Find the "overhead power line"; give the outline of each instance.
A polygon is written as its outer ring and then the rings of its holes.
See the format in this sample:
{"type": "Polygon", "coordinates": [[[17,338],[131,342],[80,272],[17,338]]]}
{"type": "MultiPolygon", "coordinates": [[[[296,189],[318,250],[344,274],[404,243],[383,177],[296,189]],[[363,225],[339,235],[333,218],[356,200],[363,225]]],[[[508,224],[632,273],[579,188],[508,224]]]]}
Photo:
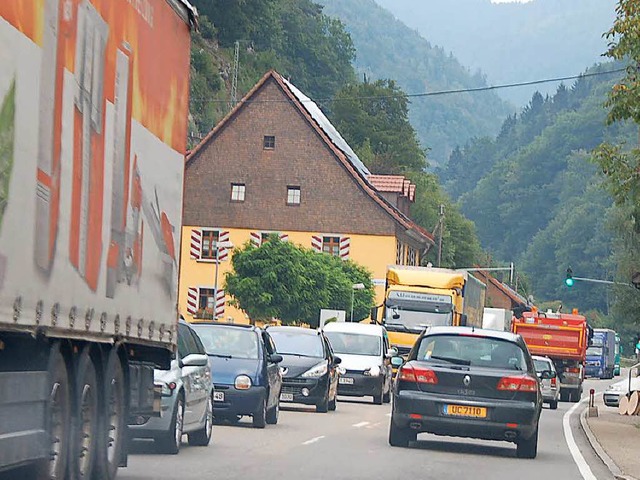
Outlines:
{"type": "MultiPolygon", "coordinates": [[[[320,103],[339,101],[360,100],[375,100],[402,97],[413,98],[417,98],[448,95],[464,93],[470,93],[536,85],[566,81],[571,80],[577,80],[583,78],[601,76],[624,72],[626,72],[626,67],[612,70],[596,72],[592,72],[569,76],[550,78],[521,82],[469,88],[444,90],[429,92],[391,95],[377,96],[359,96],[310,100],[309,101],[320,103]]],[[[196,102],[224,103],[228,100],[206,98],[191,98],[191,101],[196,102]]],[[[241,101],[241,103],[284,103],[289,102],[286,100],[252,100],[248,101],[241,101]]]]}

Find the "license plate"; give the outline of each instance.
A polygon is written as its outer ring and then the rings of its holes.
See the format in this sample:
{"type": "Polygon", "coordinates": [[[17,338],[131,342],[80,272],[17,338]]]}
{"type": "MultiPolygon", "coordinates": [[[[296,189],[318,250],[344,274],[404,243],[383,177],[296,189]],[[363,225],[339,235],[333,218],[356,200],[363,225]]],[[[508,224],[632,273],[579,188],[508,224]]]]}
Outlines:
{"type": "Polygon", "coordinates": [[[214,391],[214,401],[223,402],[224,402],[224,392],[220,392],[216,391],[215,393],[214,391]]]}
{"type": "Polygon", "coordinates": [[[342,384],[354,385],[354,380],[353,378],[345,377],[340,377],[339,379],[339,383],[342,384]]]}
{"type": "Polygon", "coordinates": [[[445,405],[444,412],[447,415],[456,416],[460,416],[478,418],[485,418],[487,415],[487,409],[484,407],[464,406],[460,405],[445,405]]]}
{"type": "Polygon", "coordinates": [[[280,400],[283,401],[292,401],[294,400],[293,395],[294,394],[288,393],[281,393],[280,396],[280,400]]]}

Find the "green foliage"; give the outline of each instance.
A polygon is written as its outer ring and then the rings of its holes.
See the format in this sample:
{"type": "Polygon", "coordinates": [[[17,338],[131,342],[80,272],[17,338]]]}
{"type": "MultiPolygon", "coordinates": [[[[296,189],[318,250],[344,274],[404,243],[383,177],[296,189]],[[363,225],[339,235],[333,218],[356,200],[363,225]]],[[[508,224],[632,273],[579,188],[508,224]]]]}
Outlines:
{"type": "Polygon", "coordinates": [[[314,252],[287,242],[283,242],[275,234],[258,249],[249,243],[234,252],[232,259],[233,271],[226,274],[226,288],[237,306],[245,311],[252,320],[270,320],[275,317],[287,324],[303,322],[317,328],[321,308],[351,311],[352,284],[363,283],[367,289],[354,292],[354,321],[366,318],[373,303],[374,292],[371,273],[363,267],[351,261],[343,261],[338,257],[314,252]]]}
{"type": "Polygon", "coordinates": [[[9,190],[11,175],[14,159],[15,114],[16,110],[15,100],[16,86],[15,80],[13,80],[8,91],[5,95],[0,106],[0,226],[2,222],[3,215],[9,200],[9,190]]]}

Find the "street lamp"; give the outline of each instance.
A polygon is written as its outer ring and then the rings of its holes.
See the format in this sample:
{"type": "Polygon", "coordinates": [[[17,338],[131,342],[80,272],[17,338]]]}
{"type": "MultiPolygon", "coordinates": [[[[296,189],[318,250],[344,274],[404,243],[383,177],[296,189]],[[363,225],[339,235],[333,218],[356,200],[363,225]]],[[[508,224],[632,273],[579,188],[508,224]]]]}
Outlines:
{"type": "Polygon", "coordinates": [[[215,269],[214,288],[213,311],[213,320],[217,320],[217,303],[218,281],[219,259],[219,252],[221,248],[233,248],[233,244],[229,241],[212,241],[211,244],[211,248],[215,248],[215,269]]]}
{"type": "Polygon", "coordinates": [[[362,283],[352,284],[351,305],[350,322],[353,322],[353,317],[355,294],[355,290],[363,290],[367,287],[362,283]]]}

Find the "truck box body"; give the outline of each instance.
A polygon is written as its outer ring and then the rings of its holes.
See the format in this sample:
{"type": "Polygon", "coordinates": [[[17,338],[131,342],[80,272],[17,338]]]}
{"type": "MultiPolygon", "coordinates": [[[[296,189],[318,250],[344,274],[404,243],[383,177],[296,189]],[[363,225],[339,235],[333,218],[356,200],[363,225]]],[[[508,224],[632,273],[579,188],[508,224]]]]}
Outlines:
{"type": "MultiPolygon", "coordinates": [[[[187,128],[191,29],[197,12],[186,0],[44,0],[40,1],[2,0],[0,8],[0,256],[0,424],[11,428],[0,428],[0,470],[50,454],[43,414],[49,397],[48,378],[65,363],[51,364],[60,355],[67,361],[69,380],[89,369],[113,369],[115,361],[123,371],[132,395],[127,394],[126,412],[146,411],[153,396],[153,366],[167,368],[176,346],[177,313],[176,304],[179,237],[182,220],[183,170],[187,128]],[[24,389],[10,389],[24,378],[24,389]]],[[[71,384],[69,394],[76,394],[71,384]]]]}
{"type": "Polygon", "coordinates": [[[486,329],[504,331],[511,331],[511,324],[513,316],[513,312],[509,310],[497,308],[484,308],[482,324],[482,328],[486,329]]]}
{"type": "Polygon", "coordinates": [[[585,375],[590,377],[609,378],[613,378],[615,373],[616,363],[616,332],[610,329],[594,329],[591,345],[587,348],[585,367],[585,375]]]}
{"type": "Polygon", "coordinates": [[[392,265],[387,268],[385,300],[383,307],[382,320],[388,329],[390,341],[403,355],[408,353],[420,333],[428,326],[445,325],[459,325],[464,317],[468,325],[481,326],[486,286],[466,271],[437,268],[392,265]]]}
{"type": "Polygon", "coordinates": [[[546,356],[553,360],[560,377],[561,398],[576,401],[580,398],[584,376],[584,365],[588,341],[588,328],[586,319],[583,315],[573,314],[543,313],[536,311],[531,312],[524,312],[522,318],[514,318],[512,324],[512,331],[522,336],[532,355],[546,356]]]}

